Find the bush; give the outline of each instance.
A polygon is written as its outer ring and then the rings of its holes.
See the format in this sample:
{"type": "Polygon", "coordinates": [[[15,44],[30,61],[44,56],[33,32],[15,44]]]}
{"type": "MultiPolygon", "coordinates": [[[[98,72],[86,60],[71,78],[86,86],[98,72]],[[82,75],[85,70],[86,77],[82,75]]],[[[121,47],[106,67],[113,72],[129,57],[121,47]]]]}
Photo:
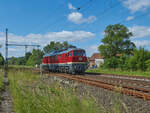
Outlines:
{"type": "Polygon", "coordinates": [[[121,55],[119,59],[119,63],[118,66],[121,70],[125,70],[129,69],[128,66],[128,62],[129,56],[125,55],[121,55]]]}
{"type": "Polygon", "coordinates": [[[4,61],[5,62],[3,57],[1,53],[0,54],[0,65],[4,65],[4,61]]]}
{"type": "Polygon", "coordinates": [[[111,57],[113,58],[108,58],[104,60],[104,68],[115,68],[113,69],[118,68],[118,61],[119,61],[117,57],[111,57]]]}
{"type": "Polygon", "coordinates": [[[141,48],[138,50],[139,49],[135,49],[133,52],[133,56],[131,56],[128,63],[128,67],[133,70],[139,70],[143,71],[147,70],[149,63],[149,61],[148,61],[150,58],[150,52],[146,50],[143,49],[145,48],[141,48]]]}

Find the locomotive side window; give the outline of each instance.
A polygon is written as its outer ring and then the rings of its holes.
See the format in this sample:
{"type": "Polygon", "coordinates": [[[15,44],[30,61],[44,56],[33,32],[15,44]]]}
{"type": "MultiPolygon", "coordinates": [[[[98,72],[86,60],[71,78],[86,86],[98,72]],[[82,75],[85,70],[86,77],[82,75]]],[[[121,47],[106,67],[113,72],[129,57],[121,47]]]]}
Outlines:
{"type": "Polygon", "coordinates": [[[74,51],[73,54],[73,56],[79,56],[79,52],[78,51],[74,51]]]}
{"type": "Polygon", "coordinates": [[[72,56],[72,53],[69,53],[69,56],[72,56]]]}

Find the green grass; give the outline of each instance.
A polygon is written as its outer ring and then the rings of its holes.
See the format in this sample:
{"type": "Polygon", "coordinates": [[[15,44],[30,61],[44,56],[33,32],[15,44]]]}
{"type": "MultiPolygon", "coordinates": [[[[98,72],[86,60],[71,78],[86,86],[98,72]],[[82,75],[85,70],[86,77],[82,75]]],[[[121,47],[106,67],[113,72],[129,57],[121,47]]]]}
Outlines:
{"type": "Polygon", "coordinates": [[[76,94],[74,89],[65,88],[63,87],[58,83],[53,84],[49,82],[42,82],[42,81],[39,76],[39,75],[33,73],[29,71],[12,71],[12,69],[10,73],[9,71],[9,76],[8,76],[10,84],[10,90],[12,95],[14,107],[14,111],[17,113],[99,113],[100,111],[99,109],[95,103],[94,99],[87,96],[81,97],[76,95],[76,94]]]}
{"type": "Polygon", "coordinates": [[[3,69],[0,69],[0,91],[4,89],[3,78],[4,80],[4,74],[3,69]]]}
{"type": "Polygon", "coordinates": [[[30,66],[22,65],[9,65],[9,68],[30,68],[28,69],[32,68],[36,68],[34,66],[30,66]]]}
{"type": "MultiPolygon", "coordinates": [[[[0,70],[0,93],[1,95],[1,93],[4,88],[4,82],[3,84],[4,74],[2,67],[0,70]]],[[[0,94],[0,103],[1,103],[2,98],[0,94]]]]}
{"type": "Polygon", "coordinates": [[[128,71],[123,71],[119,69],[108,69],[99,68],[95,69],[90,69],[85,72],[93,72],[97,73],[110,74],[123,75],[137,76],[139,76],[150,77],[150,71],[143,71],[145,72],[141,71],[134,71],[126,70],[128,71]]]}

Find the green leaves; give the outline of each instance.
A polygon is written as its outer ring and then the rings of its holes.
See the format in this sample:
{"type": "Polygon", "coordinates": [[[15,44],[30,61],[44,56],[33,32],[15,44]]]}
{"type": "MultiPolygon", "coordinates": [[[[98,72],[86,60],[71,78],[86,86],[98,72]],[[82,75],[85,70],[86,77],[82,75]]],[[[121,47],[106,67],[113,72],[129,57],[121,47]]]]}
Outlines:
{"type": "Polygon", "coordinates": [[[32,52],[32,54],[29,58],[26,64],[30,66],[35,66],[37,63],[38,65],[41,64],[42,58],[44,54],[41,50],[37,49],[34,49],[32,52]]]}
{"type": "Polygon", "coordinates": [[[116,54],[124,54],[131,55],[132,50],[135,48],[135,44],[128,39],[133,35],[131,34],[133,33],[129,32],[128,28],[123,25],[117,24],[114,25],[111,25],[107,26],[106,30],[105,31],[105,35],[103,39],[102,40],[103,44],[99,46],[99,50],[103,57],[104,55],[104,58],[111,58],[112,56],[116,56],[116,54]]]}
{"type": "Polygon", "coordinates": [[[148,67],[149,69],[150,64],[149,66],[150,52],[146,50],[143,49],[145,48],[140,48],[138,49],[134,49],[133,54],[134,55],[130,57],[129,62],[129,67],[133,70],[138,70],[136,69],[143,71],[147,70],[148,67]]]}
{"type": "Polygon", "coordinates": [[[5,62],[3,57],[1,53],[0,54],[0,65],[4,65],[4,61],[5,62]]]}
{"type": "Polygon", "coordinates": [[[76,47],[67,43],[69,42],[65,41],[63,43],[51,41],[50,44],[46,45],[43,49],[44,53],[49,53],[54,50],[60,50],[64,48],[66,49],[67,48],[76,47]]]}

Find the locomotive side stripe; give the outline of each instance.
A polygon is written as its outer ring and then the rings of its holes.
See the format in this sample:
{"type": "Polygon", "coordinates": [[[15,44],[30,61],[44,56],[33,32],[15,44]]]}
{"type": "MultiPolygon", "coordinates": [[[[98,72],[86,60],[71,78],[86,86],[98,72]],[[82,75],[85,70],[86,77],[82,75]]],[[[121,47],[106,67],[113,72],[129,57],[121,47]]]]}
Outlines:
{"type": "Polygon", "coordinates": [[[86,64],[88,62],[68,62],[66,63],[44,63],[47,64],[86,64]]]}

